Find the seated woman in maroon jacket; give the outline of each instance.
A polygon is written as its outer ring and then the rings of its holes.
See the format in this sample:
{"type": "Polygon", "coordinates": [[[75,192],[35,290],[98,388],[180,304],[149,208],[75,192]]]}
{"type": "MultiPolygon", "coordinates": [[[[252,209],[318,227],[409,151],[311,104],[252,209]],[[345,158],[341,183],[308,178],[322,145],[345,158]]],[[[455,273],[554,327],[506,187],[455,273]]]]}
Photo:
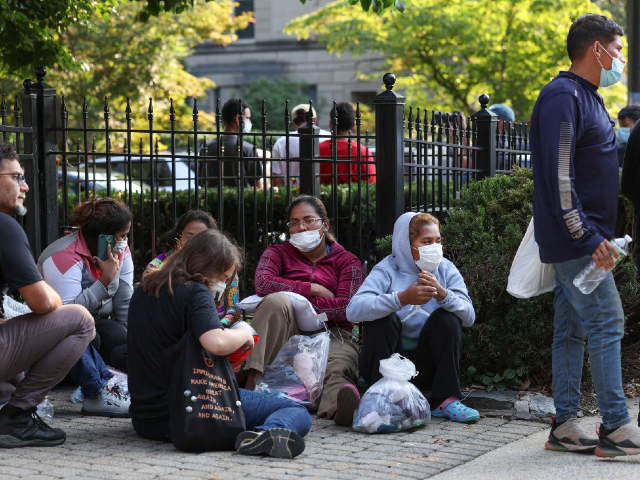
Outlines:
{"type": "Polygon", "coordinates": [[[358,374],[358,348],[351,340],[352,323],[346,319],[346,307],[362,283],[363,279],[361,264],[357,257],[336,242],[330,231],[330,223],[323,202],[314,196],[301,195],[293,199],[288,209],[288,221],[289,239],[283,244],[269,246],[262,254],[255,275],[256,293],[264,298],[256,309],[251,325],[258,333],[260,340],[247,360],[245,368],[248,372],[247,389],[253,389],[266,366],[272,362],[280,349],[291,336],[306,333],[299,330],[292,305],[288,297],[277,292],[294,292],[307,298],[318,313],[325,313],[328,319],[327,326],[331,332],[331,339],[323,392],[318,409],[318,417],[335,418],[337,424],[351,425],[353,413],[359,402],[359,395],[355,385],[358,374]]]}

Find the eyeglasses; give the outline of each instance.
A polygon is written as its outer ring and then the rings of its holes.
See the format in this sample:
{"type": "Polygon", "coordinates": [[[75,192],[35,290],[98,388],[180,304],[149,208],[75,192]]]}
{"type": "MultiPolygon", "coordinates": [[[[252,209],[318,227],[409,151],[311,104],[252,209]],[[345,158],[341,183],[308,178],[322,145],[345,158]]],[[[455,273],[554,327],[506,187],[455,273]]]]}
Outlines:
{"type": "Polygon", "coordinates": [[[321,218],[307,218],[309,219],[305,219],[300,222],[296,221],[292,222],[287,222],[286,225],[289,228],[297,227],[304,223],[305,225],[309,226],[313,225],[313,224],[318,221],[323,219],[321,218]]]}
{"type": "Polygon", "coordinates": [[[23,174],[7,173],[0,173],[0,175],[6,176],[10,176],[14,177],[17,181],[19,186],[25,181],[25,177],[23,174]]]}

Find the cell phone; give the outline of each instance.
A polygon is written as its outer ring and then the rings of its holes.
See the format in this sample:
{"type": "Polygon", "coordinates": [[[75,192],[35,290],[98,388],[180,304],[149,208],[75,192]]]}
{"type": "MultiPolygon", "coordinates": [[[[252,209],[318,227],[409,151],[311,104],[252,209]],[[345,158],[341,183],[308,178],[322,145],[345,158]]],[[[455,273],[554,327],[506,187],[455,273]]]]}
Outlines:
{"type": "Polygon", "coordinates": [[[98,240],[98,258],[105,262],[108,259],[107,254],[107,246],[110,245],[112,250],[114,246],[114,235],[108,235],[100,234],[98,240]]]}

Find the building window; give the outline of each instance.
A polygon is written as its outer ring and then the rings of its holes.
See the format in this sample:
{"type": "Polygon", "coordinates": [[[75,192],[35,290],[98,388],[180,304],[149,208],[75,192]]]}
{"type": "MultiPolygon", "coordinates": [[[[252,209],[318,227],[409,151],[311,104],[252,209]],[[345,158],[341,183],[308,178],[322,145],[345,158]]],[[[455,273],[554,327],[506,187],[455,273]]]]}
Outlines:
{"type": "MultiPolygon", "coordinates": [[[[236,0],[236,5],[234,12],[236,16],[237,16],[245,12],[254,12],[254,0],[236,0]]],[[[249,25],[244,29],[236,31],[236,36],[237,34],[239,40],[245,40],[254,39],[255,34],[254,31],[254,23],[249,23],[249,25]]]]}

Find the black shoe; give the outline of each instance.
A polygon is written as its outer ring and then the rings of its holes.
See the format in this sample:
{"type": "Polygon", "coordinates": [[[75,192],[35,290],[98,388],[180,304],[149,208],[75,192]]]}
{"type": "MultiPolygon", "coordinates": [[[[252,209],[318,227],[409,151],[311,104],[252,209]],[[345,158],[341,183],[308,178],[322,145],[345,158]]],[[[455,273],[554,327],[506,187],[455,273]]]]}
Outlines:
{"type": "Polygon", "coordinates": [[[66,436],[65,432],[59,429],[52,428],[41,419],[36,412],[36,407],[26,410],[20,409],[7,404],[0,412],[0,447],[5,448],[12,448],[30,446],[54,446],[62,444],[66,440],[66,436]]]}
{"type": "Polygon", "coordinates": [[[255,455],[264,453],[276,458],[292,458],[302,453],[306,447],[303,438],[299,435],[287,429],[281,428],[276,428],[266,431],[259,432],[249,431],[245,431],[239,434],[236,440],[235,448],[238,453],[246,455],[255,455]]]}

